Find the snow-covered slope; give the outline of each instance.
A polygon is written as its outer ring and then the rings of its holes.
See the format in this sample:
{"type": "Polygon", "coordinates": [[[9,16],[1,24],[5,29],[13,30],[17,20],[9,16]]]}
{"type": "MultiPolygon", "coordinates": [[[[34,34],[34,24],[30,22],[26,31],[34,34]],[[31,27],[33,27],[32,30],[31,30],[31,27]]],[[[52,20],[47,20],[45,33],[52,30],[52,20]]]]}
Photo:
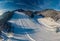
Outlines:
{"type": "Polygon", "coordinates": [[[33,30],[38,29],[35,27],[37,27],[35,23],[33,23],[32,19],[28,18],[30,17],[21,12],[18,12],[16,11],[12,18],[9,22],[13,24],[12,25],[14,28],[14,36],[12,37],[16,38],[17,36],[15,35],[17,34],[22,37],[17,38],[18,39],[22,38],[23,39],[31,40],[32,41],[36,41],[30,37],[29,34],[32,34],[36,32],[33,30]],[[25,37],[25,38],[24,39],[24,37],[25,37]]]}
{"type": "Polygon", "coordinates": [[[40,18],[38,19],[39,23],[41,23],[47,27],[45,29],[52,31],[55,31],[56,33],[57,28],[60,28],[60,24],[58,23],[53,19],[49,17],[44,17],[46,18],[40,18]]]}
{"type": "Polygon", "coordinates": [[[9,22],[11,23],[13,27],[12,28],[14,32],[13,33],[12,37],[8,37],[7,41],[59,41],[60,39],[60,33],[59,33],[48,31],[45,29],[44,30],[45,26],[41,24],[38,24],[34,19],[28,18],[30,17],[21,12],[16,11],[15,13],[9,22]]]}

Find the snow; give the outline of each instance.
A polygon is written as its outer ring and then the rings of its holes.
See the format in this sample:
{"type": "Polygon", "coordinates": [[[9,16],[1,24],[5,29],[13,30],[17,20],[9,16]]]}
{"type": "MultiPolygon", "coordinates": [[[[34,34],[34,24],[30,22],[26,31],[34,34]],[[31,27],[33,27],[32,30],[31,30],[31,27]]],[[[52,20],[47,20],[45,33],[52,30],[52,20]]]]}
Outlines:
{"type": "Polygon", "coordinates": [[[4,14],[4,13],[8,11],[7,9],[1,9],[0,12],[0,16],[4,14]]]}
{"type": "MultiPolygon", "coordinates": [[[[24,13],[21,12],[15,12],[15,14],[13,17],[9,22],[11,22],[12,24],[15,28],[14,28],[14,32],[15,34],[17,33],[17,34],[22,34],[23,35],[23,34],[26,34],[25,37],[28,36],[27,38],[29,38],[30,40],[35,41],[34,39],[31,38],[28,33],[32,33],[31,29],[32,30],[36,28],[32,28],[32,27],[37,27],[35,26],[36,24],[35,24],[30,20],[29,16],[26,15],[24,13]],[[26,31],[24,29],[26,29],[26,31]],[[21,33],[20,31],[22,31],[21,33]],[[14,19],[14,18],[16,18],[14,19]],[[28,23],[28,22],[30,22],[28,23]],[[21,29],[23,29],[21,30],[21,29]],[[23,33],[23,32],[25,32],[23,33]],[[15,20],[16,19],[16,20],[15,20]],[[33,24],[33,25],[32,24],[33,24]],[[30,31],[29,31],[30,30],[30,31]],[[27,32],[27,33],[26,33],[27,32]]],[[[16,37],[15,37],[16,38],[16,37]]]]}
{"type": "Polygon", "coordinates": [[[47,30],[56,31],[56,28],[59,27],[60,27],[60,24],[55,21],[51,18],[49,17],[44,17],[46,18],[41,18],[37,20],[44,25],[45,25],[47,30]]]}
{"type": "MultiPolygon", "coordinates": [[[[38,21],[39,23],[36,22],[35,19],[31,19],[31,18],[29,18],[29,16],[24,14],[24,13],[16,11],[10,21],[9,21],[12,24],[13,27],[12,28],[13,28],[14,32],[13,32],[13,37],[9,37],[7,36],[8,38],[7,41],[10,41],[11,40],[11,41],[60,41],[60,33],[52,32],[52,31],[48,31],[45,29],[46,27],[44,24],[42,24],[39,18],[39,21],[38,21]],[[40,24],[39,24],[40,23],[40,24]]],[[[37,20],[37,19],[36,20],[37,20]]]]}
{"type": "Polygon", "coordinates": [[[60,24],[60,19],[58,19],[57,22],[58,23],[60,24]]]}

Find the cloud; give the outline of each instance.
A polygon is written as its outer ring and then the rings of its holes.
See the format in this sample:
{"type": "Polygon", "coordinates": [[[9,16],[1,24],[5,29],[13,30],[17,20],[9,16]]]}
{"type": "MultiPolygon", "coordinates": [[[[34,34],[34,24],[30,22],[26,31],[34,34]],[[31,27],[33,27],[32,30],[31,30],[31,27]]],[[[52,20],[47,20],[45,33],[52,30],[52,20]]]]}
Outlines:
{"type": "Polygon", "coordinates": [[[3,6],[7,8],[11,7],[12,8],[20,8],[33,9],[38,9],[42,10],[40,9],[52,8],[59,8],[60,6],[60,1],[58,0],[3,0],[5,1],[1,0],[0,0],[0,4],[3,4],[1,5],[0,6],[0,8],[3,6]],[[10,6],[9,7],[9,5],[10,5],[10,6]]]}
{"type": "Polygon", "coordinates": [[[44,4],[39,6],[40,8],[44,9],[49,8],[54,9],[58,6],[59,0],[44,0],[44,4]]]}

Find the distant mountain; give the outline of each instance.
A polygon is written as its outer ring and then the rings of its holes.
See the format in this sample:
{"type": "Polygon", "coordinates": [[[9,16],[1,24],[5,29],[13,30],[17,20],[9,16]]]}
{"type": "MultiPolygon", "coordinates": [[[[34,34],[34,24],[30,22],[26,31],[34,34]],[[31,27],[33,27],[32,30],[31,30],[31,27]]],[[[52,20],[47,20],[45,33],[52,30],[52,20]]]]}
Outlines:
{"type": "Polygon", "coordinates": [[[46,17],[50,17],[54,19],[54,20],[58,20],[60,17],[60,11],[57,11],[53,9],[47,9],[40,11],[36,11],[36,13],[35,11],[36,15],[40,15],[40,14],[46,17]]]}
{"type": "Polygon", "coordinates": [[[53,9],[45,9],[40,11],[36,11],[34,12],[29,10],[18,9],[14,11],[17,11],[22,12],[31,17],[32,19],[34,17],[34,13],[36,15],[42,15],[46,17],[50,17],[57,21],[60,17],[60,11],[57,11],[53,9]]]}
{"type": "Polygon", "coordinates": [[[34,17],[33,13],[35,12],[28,10],[18,9],[14,11],[22,12],[32,18],[34,17]]]}

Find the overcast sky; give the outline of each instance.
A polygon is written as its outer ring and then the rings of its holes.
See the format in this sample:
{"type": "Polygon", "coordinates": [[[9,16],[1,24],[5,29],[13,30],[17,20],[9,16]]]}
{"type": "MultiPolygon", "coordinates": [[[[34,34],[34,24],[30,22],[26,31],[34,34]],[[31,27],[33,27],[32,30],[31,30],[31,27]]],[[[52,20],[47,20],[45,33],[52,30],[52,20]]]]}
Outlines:
{"type": "Polygon", "coordinates": [[[60,0],[0,0],[0,9],[16,9],[20,8],[33,10],[40,10],[48,8],[59,10],[60,10],[60,0]]]}

